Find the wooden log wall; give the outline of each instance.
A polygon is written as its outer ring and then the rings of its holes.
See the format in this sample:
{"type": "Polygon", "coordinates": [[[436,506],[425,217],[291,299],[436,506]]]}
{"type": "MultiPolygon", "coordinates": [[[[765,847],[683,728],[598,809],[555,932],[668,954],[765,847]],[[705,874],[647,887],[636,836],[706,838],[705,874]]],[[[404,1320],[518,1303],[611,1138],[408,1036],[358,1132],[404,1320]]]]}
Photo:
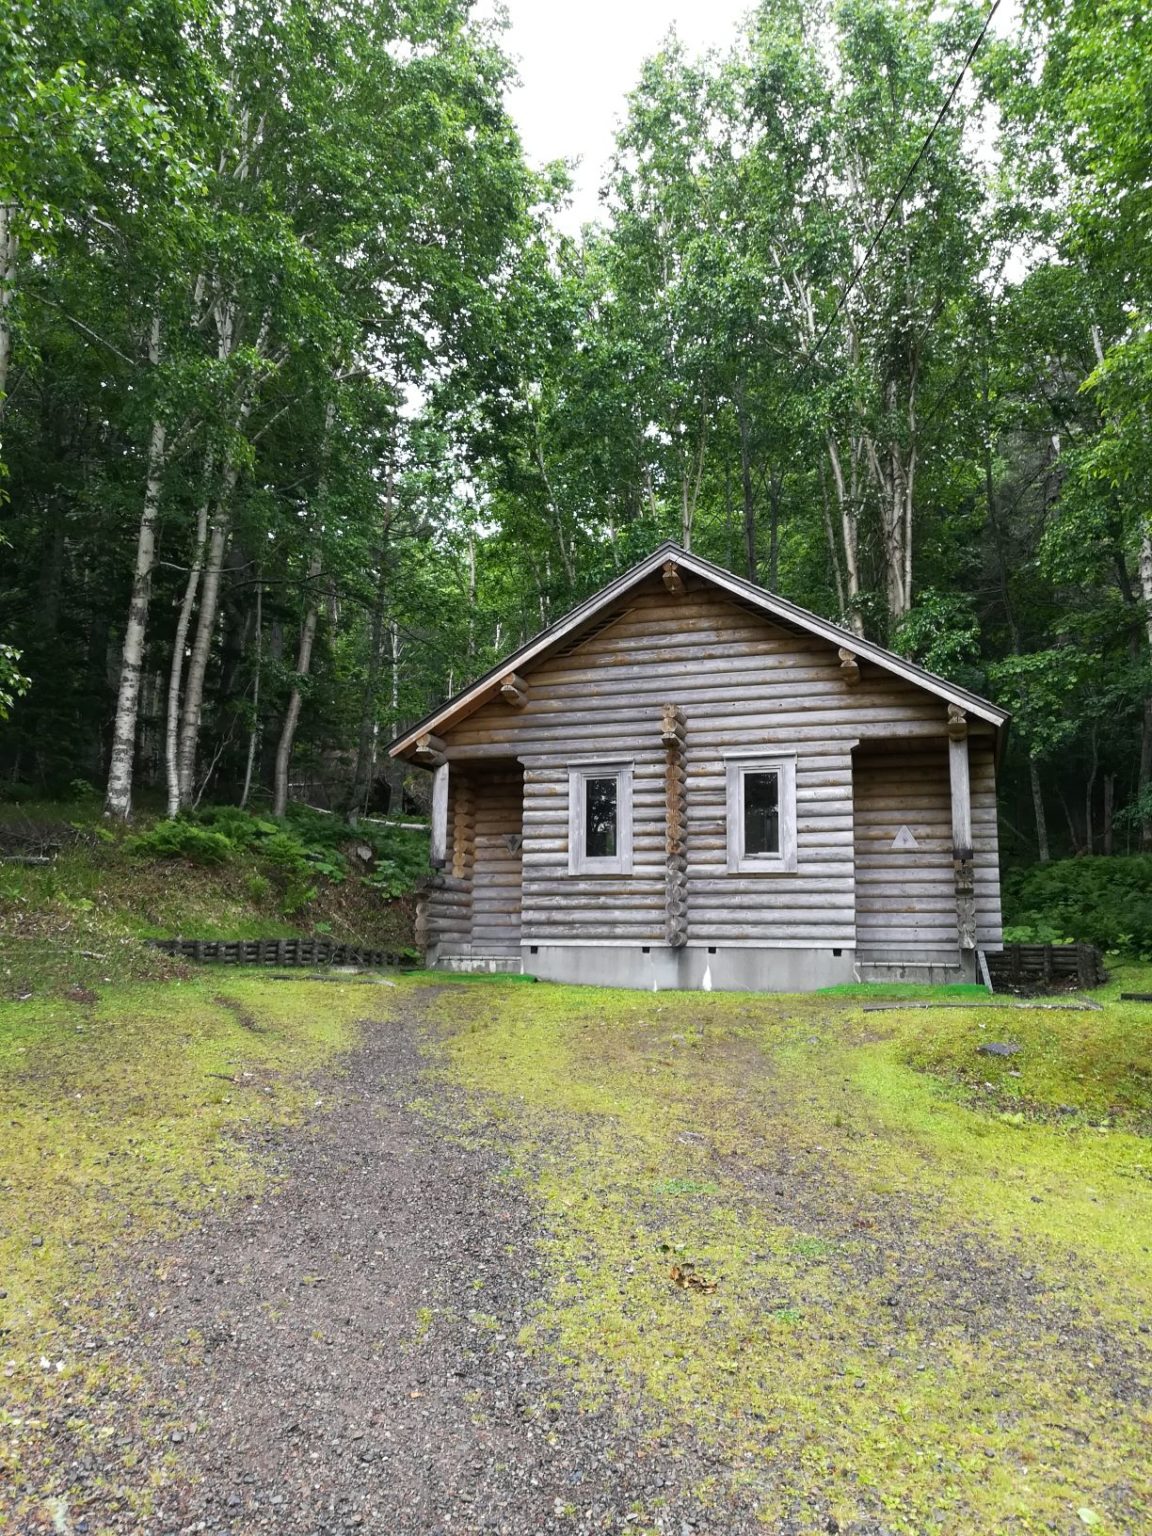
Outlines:
{"type": "MultiPolygon", "coordinates": [[[[937,742],[886,749],[880,745],[856,751],[854,762],[857,938],[860,959],[884,962],[907,958],[922,963],[956,963],[960,950],[948,742],[937,742]]],[[[972,810],[972,893],[981,921],[976,934],[981,945],[1000,944],[996,821],[993,760],[987,742],[971,754],[972,810]]]]}
{"type": "Polygon", "coordinates": [[[475,807],[474,859],[472,873],[470,953],[478,957],[520,956],[523,816],[523,773],[518,767],[477,777],[474,783],[475,807]]]}
{"type": "MultiPolygon", "coordinates": [[[[629,595],[622,617],[534,668],[522,708],[496,698],[444,735],[444,750],[452,765],[520,757],[524,763],[522,939],[527,943],[662,944],[667,942],[667,763],[661,739],[662,706],[673,697],[686,719],[687,942],[700,944],[852,947],[857,936],[852,753],[857,743],[932,743],[943,755],[947,724],[946,703],[866,661],[846,670],[834,645],[775,623],[686,575],[683,591],[669,591],[659,575],[629,595]],[[727,871],[725,753],[796,753],[797,868],[794,873],[734,875],[727,871]],[[633,762],[634,871],[630,876],[573,876],[568,873],[568,768],[573,762],[633,762]]],[[[996,876],[991,727],[971,721],[973,819],[986,829],[975,872],[981,944],[999,944],[999,910],[981,902],[996,876]]],[[[952,902],[952,951],[956,946],[950,832],[938,851],[952,902]]],[[[919,940],[923,925],[912,923],[908,937],[919,940]]],[[[901,919],[887,925],[896,939],[901,919]]],[[[477,782],[478,844],[481,789],[477,782]]],[[[917,794],[914,777],[902,786],[917,794]]]]}

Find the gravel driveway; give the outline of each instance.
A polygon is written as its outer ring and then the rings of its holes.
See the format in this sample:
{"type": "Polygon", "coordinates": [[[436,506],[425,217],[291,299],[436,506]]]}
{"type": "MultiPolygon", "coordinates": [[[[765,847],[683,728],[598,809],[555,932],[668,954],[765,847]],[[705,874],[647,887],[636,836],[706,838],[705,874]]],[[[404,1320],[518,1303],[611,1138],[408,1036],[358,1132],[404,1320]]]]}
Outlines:
{"type": "Polygon", "coordinates": [[[323,1104],[311,1126],[288,1135],[272,1153],[281,1175],[264,1194],[206,1221],[175,1243],[155,1244],[135,1256],[123,1293],[104,1314],[118,1352],[139,1368],[144,1401],[122,1405],[121,1423],[134,1420],[142,1448],[141,1478],[166,1457],[155,1516],[136,1515],[100,1486],[108,1469],[58,1439],[59,1469],[84,1492],[70,1510],[59,1505],[57,1530],[336,1536],[340,1533],[559,1532],[657,1530],[679,1536],[745,1528],[731,1506],[719,1528],[691,1493],[717,1468],[679,1443],[641,1451],[620,1413],[582,1411],[562,1383],[517,1348],[517,1334],[543,1283],[534,1268],[534,1214],[518,1183],[501,1177],[507,1159],[500,1140],[467,1149],[439,1137],[428,1119],[406,1106],[421,1092],[423,1015],[441,993],[430,989],[405,1000],[391,1023],[369,1024],[345,1076],[317,1085],[323,1104]]]}

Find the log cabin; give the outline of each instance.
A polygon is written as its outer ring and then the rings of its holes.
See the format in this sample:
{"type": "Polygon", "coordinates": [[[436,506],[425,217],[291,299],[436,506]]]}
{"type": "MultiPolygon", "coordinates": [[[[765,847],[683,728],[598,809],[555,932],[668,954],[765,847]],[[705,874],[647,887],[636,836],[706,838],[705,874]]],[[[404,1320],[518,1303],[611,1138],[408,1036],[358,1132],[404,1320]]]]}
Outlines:
{"type": "Polygon", "coordinates": [[[974,980],[982,976],[981,953],[1002,948],[995,775],[1008,717],[999,707],[668,542],[394,741],[391,755],[432,771],[431,879],[418,901],[418,939],[434,969],[523,972],[545,979],[647,988],[805,990],[856,980],[974,980]]]}

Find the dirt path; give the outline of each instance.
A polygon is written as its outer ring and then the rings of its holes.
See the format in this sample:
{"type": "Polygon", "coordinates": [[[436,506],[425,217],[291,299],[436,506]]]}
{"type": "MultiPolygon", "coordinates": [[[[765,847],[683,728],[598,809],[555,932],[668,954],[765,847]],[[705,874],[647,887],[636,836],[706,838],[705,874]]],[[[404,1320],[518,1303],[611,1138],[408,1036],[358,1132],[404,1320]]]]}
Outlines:
{"type": "MultiPolygon", "coordinates": [[[[207,1221],[178,1242],[146,1250],[107,1326],[140,1372],[148,1407],[124,1404],[146,1424],[143,1468],[167,1453],[172,1464],[155,1516],[144,1520],[119,1506],[99,1461],[80,1456],[68,1473],[82,1494],[57,1510],[59,1530],[331,1536],[346,1532],[412,1533],[655,1530],[686,1536],[720,1529],[691,1493],[715,1469],[677,1446],[641,1454],[615,1415],[582,1412],[561,1383],[517,1348],[518,1328],[541,1292],[533,1261],[533,1213],[517,1183],[500,1180],[505,1157],[497,1138],[488,1150],[464,1149],[439,1137],[425,1118],[405,1106],[429,1085],[420,1081],[422,1014],[438,1000],[432,990],[408,1002],[393,1023],[368,1025],[347,1077],[319,1091],[337,1100],[310,1128],[287,1137],[277,1156],[282,1175],[264,1196],[207,1221]]],[[[727,1510],[722,1529],[743,1529],[738,1512],[727,1510]]]]}

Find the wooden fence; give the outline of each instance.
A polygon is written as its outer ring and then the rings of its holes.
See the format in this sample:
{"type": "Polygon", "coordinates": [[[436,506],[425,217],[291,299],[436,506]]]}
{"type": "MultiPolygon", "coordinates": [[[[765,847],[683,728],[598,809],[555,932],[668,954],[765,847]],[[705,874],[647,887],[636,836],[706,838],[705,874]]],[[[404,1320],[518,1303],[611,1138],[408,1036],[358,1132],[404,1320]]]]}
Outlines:
{"type": "Polygon", "coordinates": [[[284,966],[352,965],[371,967],[412,967],[415,963],[411,958],[398,952],[334,943],[328,940],[292,938],[288,939],[211,940],[176,938],[147,940],[150,946],[175,957],[192,961],[222,964],[284,966]]]}
{"type": "Polygon", "coordinates": [[[985,954],[993,988],[1074,983],[1081,987],[1093,987],[1103,984],[1107,979],[1101,953],[1095,946],[1083,944],[1054,945],[1028,944],[1006,945],[1002,952],[985,954]]]}

